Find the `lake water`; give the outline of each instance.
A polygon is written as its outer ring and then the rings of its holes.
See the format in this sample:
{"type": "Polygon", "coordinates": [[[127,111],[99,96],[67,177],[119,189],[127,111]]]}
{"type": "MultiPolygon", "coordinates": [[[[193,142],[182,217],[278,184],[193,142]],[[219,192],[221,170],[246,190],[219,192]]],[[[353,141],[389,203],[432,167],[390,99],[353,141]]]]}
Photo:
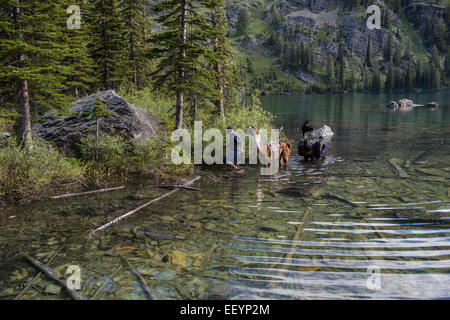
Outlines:
{"type": "MultiPolygon", "coordinates": [[[[316,126],[328,124],[336,134],[328,145],[328,155],[326,160],[304,163],[294,147],[289,167],[272,176],[261,176],[258,167],[245,167],[243,172],[213,169],[214,177],[205,174],[197,185],[202,191],[183,191],[152,205],[89,240],[86,232],[168,191],[138,185],[116,192],[62,200],[46,201],[0,209],[0,299],[12,299],[37,272],[25,261],[14,256],[17,252],[24,251],[43,261],[64,246],[50,267],[62,277],[71,264],[81,268],[82,291],[88,298],[93,296],[102,283],[107,283],[97,295],[98,299],[146,299],[140,280],[125,266],[109,280],[108,276],[122,264],[121,255],[144,277],[154,299],[382,299],[450,298],[450,92],[408,95],[415,103],[440,102],[439,109],[417,108],[407,112],[387,110],[384,106],[388,101],[404,97],[368,94],[285,96],[262,96],[263,107],[277,115],[277,125],[283,127],[288,137],[296,145],[302,123],[307,118],[316,126]],[[408,177],[399,177],[389,160],[401,167],[408,177]]],[[[66,294],[50,294],[51,282],[44,275],[24,295],[23,299],[67,299],[66,294]]]]}

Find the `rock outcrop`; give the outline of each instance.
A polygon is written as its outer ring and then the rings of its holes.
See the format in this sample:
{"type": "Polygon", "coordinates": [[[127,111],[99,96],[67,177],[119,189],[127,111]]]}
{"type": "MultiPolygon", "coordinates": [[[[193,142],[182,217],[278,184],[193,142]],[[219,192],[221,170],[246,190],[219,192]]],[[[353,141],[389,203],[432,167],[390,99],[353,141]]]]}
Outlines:
{"type": "Polygon", "coordinates": [[[387,108],[405,110],[410,110],[416,107],[423,107],[424,105],[419,104],[415,104],[412,100],[406,99],[402,99],[397,102],[393,101],[389,102],[386,106],[387,108]]]}
{"type": "Polygon", "coordinates": [[[412,109],[414,106],[414,102],[410,100],[406,99],[401,99],[403,100],[399,100],[398,103],[399,109],[403,110],[408,109],[412,109]]]}
{"type": "Polygon", "coordinates": [[[394,101],[389,102],[386,106],[387,108],[396,109],[399,107],[398,103],[394,101]]]}
{"type": "Polygon", "coordinates": [[[157,118],[141,107],[130,104],[112,90],[100,92],[82,99],[75,101],[70,109],[71,115],[67,116],[58,116],[57,111],[52,111],[44,115],[41,122],[33,126],[33,132],[41,139],[54,142],[58,148],[75,153],[79,153],[78,146],[81,138],[86,136],[90,133],[95,133],[96,124],[96,120],[86,116],[86,113],[92,113],[93,107],[97,97],[106,103],[107,108],[112,114],[100,120],[100,130],[102,133],[115,134],[119,134],[129,140],[138,139],[146,139],[157,136],[160,124],[157,118]]]}
{"type": "Polygon", "coordinates": [[[318,138],[321,136],[326,140],[330,140],[334,135],[334,133],[330,127],[326,125],[323,125],[323,126],[319,128],[314,130],[311,134],[312,137],[314,138],[318,138]]]}
{"type": "Polygon", "coordinates": [[[440,105],[436,102],[431,102],[427,104],[426,107],[432,109],[440,107],[438,106],[440,105]]]}

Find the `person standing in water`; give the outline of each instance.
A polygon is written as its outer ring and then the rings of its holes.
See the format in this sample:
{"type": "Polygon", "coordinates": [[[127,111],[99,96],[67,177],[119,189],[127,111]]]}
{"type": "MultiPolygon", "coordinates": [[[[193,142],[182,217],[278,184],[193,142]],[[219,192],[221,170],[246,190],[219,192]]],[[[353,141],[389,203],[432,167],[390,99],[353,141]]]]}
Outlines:
{"type": "Polygon", "coordinates": [[[319,159],[323,159],[325,158],[326,148],[327,147],[324,140],[323,136],[320,136],[318,141],[315,142],[313,146],[313,157],[319,159]]]}
{"type": "Polygon", "coordinates": [[[235,132],[233,127],[228,127],[227,129],[227,133],[230,137],[229,144],[230,142],[229,148],[226,150],[230,150],[226,156],[225,160],[226,164],[231,166],[232,168],[237,169],[238,169],[237,165],[240,152],[244,152],[242,138],[235,132]]]}

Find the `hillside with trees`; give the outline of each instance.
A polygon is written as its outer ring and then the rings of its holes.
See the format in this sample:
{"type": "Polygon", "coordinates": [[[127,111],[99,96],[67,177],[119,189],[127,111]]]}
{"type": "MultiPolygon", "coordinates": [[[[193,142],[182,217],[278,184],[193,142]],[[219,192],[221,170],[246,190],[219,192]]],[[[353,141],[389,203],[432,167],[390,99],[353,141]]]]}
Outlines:
{"type": "Polygon", "coordinates": [[[359,0],[335,0],[331,1],[313,0],[307,1],[287,0],[275,1],[228,1],[228,17],[233,28],[230,32],[233,45],[240,51],[239,64],[244,78],[250,89],[257,88],[265,93],[371,91],[388,90],[405,91],[414,89],[423,90],[438,90],[448,86],[450,76],[449,69],[450,24],[449,20],[450,6],[447,0],[424,1],[406,0],[371,1],[359,0]],[[381,29],[369,30],[365,24],[371,14],[366,13],[366,9],[374,3],[381,8],[381,29]]]}

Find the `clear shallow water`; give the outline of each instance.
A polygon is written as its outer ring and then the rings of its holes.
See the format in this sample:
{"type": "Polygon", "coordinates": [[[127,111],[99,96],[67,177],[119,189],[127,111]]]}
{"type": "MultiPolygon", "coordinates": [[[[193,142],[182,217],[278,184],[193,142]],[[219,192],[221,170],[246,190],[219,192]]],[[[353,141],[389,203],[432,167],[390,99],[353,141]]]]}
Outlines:
{"type": "MultiPolygon", "coordinates": [[[[436,110],[418,108],[408,112],[386,110],[383,106],[394,97],[379,95],[323,95],[262,97],[264,107],[278,116],[278,125],[283,126],[292,142],[299,137],[297,129],[307,117],[315,125],[327,124],[337,133],[329,145],[328,157],[323,161],[304,163],[293,151],[289,168],[272,177],[260,176],[258,168],[246,167],[244,172],[236,173],[221,169],[213,170],[219,181],[204,177],[199,184],[203,192],[180,192],[143,210],[90,240],[86,239],[86,233],[95,227],[142,204],[166,191],[139,185],[108,194],[54,201],[44,201],[0,210],[0,298],[13,298],[36,273],[27,263],[13,256],[20,249],[44,261],[64,243],[65,247],[51,266],[62,276],[69,265],[80,265],[83,291],[89,298],[120,264],[119,252],[143,275],[155,299],[353,299],[357,298],[378,299],[450,298],[450,148],[450,93],[407,96],[418,103],[439,102],[442,106],[436,110]],[[381,287],[375,290],[367,286],[370,268],[381,271],[381,287]],[[389,163],[392,159],[403,168],[409,178],[399,178],[389,163]]],[[[146,299],[138,279],[125,267],[108,283],[99,299],[146,299]]],[[[43,294],[50,282],[44,277],[25,293],[24,299],[64,299],[65,295],[49,295],[43,294]]]]}

